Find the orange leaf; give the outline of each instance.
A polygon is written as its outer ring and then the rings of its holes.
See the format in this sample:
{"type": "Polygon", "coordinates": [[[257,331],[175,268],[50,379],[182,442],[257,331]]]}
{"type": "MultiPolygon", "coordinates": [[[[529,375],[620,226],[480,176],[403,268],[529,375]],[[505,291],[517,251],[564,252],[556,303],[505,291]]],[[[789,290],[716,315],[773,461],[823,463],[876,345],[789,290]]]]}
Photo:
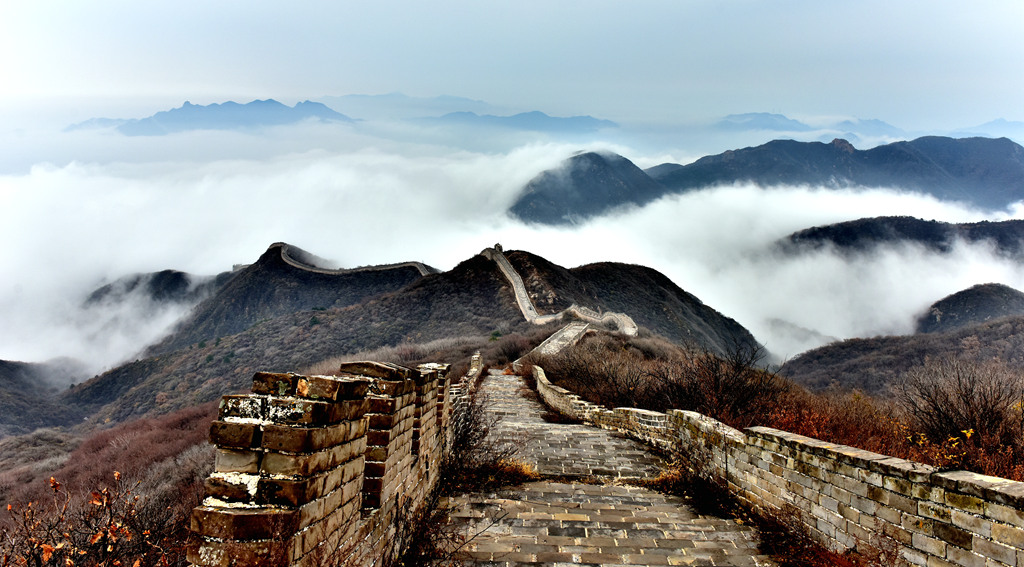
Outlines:
{"type": "Polygon", "coordinates": [[[54,550],[53,546],[48,544],[44,544],[40,547],[42,547],[42,556],[43,562],[48,562],[52,556],[54,550]]]}
{"type": "Polygon", "coordinates": [[[136,559],[132,566],[133,567],[140,567],[141,561],[140,559],[136,559]]]}
{"type": "Polygon", "coordinates": [[[96,543],[101,539],[102,539],[104,535],[102,531],[100,531],[93,535],[89,540],[89,544],[91,545],[96,543]]]}

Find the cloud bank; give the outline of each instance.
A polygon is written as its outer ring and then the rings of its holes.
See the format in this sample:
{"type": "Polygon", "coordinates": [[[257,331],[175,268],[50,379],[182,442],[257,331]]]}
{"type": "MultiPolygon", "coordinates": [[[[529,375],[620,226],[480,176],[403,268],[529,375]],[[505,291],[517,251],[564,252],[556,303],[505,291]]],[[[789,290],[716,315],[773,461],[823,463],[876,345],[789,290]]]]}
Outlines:
{"type": "MultiPolygon", "coordinates": [[[[312,127],[304,140],[299,129],[272,142],[233,133],[179,135],[147,141],[133,153],[100,146],[93,161],[33,166],[26,172],[0,176],[0,283],[0,359],[41,360],[63,355],[84,359],[95,372],[136,355],[145,345],[165,332],[182,313],[180,306],[158,309],[137,299],[114,308],[84,310],[80,304],[91,290],[126,274],[171,269],[211,275],[254,260],[274,241],[287,241],[344,267],[417,260],[445,270],[498,241],[508,249],[526,249],[567,267],[608,260],[651,265],[709,305],[745,325],[778,356],[791,356],[822,341],[781,330],[778,321],[838,338],[910,332],[914,315],[936,300],[974,284],[995,281],[1024,290],[1024,271],[981,246],[959,245],[952,254],[940,255],[912,247],[890,247],[876,254],[845,258],[826,250],[795,257],[780,256],[770,245],[776,240],[802,228],[864,217],[899,214],[955,222],[982,220],[982,213],[922,196],[879,189],[838,191],[799,187],[764,190],[749,186],[734,186],[664,198],[644,208],[625,211],[575,227],[558,229],[523,225],[504,213],[529,179],[580,149],[581,145],[538,141],[499,151],[454,149],[436,140],[393,142],[352,129],[343,134],[312,127]]],[[[611,149],[645,165],[658,163],[666,154],[645,154],[629,147],[593,142],[589,149],[611,149]]]]}

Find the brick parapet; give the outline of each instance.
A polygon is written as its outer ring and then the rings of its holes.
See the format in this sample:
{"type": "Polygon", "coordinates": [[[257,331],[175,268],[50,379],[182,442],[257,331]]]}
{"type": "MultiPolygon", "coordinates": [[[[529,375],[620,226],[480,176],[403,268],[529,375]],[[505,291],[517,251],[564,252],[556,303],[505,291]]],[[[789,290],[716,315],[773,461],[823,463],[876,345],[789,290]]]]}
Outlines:
{"type": "Polygon", "coordinates": [[[740,431],[696,412],[675,410],[664,413],[628,408],[609,409],[584,401],[568,390],[551,384],[540,367],[533,367],[539,395],[551,407],[571,417],[599,427],[616,430],[661,449],[682,456],[725,481],[730,490],[753,507],[781,512],[800,521],[812,536],[834,551],[896,549],[903,564],[927,567],[946,565],[997,567],[1024,567],[1024,483],[962,471],[943,471],[930,466],[838,444],[834,444],[766,427],[753,427],[740,431]]]}
{"type": "Polygon", "coordinates": [[[376,564],[397,552],[395,517],[415,513],[436,484],[439,465],[449,445],[443,432],[458,420],[459,403],[452,403],[452,384],[447,381],[448,365],[427,365],[413,369],[378,362],[344,363],[336,376],[303,376],[295,374],[255,373],[252,394],[224,396],[218,418],[211,425],[211,440],[217,447],[215,470],[205,482],[207,497],[192,513],[191,526],[201,541],[189,551],[189,562],[198,566],[269,565],[376,564]]]}

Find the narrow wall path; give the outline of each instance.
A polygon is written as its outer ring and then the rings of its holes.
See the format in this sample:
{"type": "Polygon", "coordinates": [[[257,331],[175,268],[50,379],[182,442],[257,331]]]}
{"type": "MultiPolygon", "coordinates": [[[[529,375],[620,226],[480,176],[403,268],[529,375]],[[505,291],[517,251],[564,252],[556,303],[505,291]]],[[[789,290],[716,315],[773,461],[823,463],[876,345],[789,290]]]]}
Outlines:
{"type": "Polygon", "coordinates": [[[481,255],[495,262],[503,274],[512,286],[517,303],[523,315],[529,322],[540,325],[561,319],[564,315],[568,314],[592,323],[609,324],[624,334],[634,337],[638,332],[638,327],[631,317],[623,313],[607,312],[602,314],[588,308],[574,304],[561,312],[553,314],[539,315],[526,289],[522,279],[497,245],[495,247],[482,250],[481,255]]]}
{"type": "Polygon", "coordinates": [[[547,423],[541,416],[545,410],[541,403],[520,394],[525,385],[519,376],[490,375],[480,388],[488,399],[489,410],[502,419],[494,429],[500,441],[517,446],[520,459],[532,464],[548,479],[490,493],[467,494],[452,499],[453,516],[471,539],[464,552],[468,565],[483,566],[544,565],[717,565],[746,566],[775,565],[757,552],[757,534],[753,528],[724,519],[698,515],[680,498],[621,483],[621,479],[657,476],[663,462],[640,444],[612,432],[583,425],[547,423]]]}

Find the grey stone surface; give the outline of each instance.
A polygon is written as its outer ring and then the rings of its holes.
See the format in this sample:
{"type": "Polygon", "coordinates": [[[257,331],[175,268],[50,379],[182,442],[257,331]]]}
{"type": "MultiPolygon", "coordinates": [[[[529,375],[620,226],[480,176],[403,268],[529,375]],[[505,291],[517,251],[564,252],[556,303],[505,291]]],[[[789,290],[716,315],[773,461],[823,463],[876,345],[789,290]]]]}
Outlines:
{"type": "Polygon", "coordinates": [[[562,424],[550,423],[541,418],[546,409],[540,402],[523,396],[525,385],[519,375],[490,375],[482,385],[482,391],[487,400],[488,410],[501,418],[493,432],[498,439],[518,448],[517,458],[534,465],[543,476],[593,476],[642,478],[656,476],[661,470],[661,459],[651,454],[645,446],[620,434],[580,424],[562,424]]]}
{"type": "Polygon", "coordinates": [[[556,477],[494,492],[462,495],[451,499],[453,521],[463,529],[468,542],[459,557],[471,566],[544,565],[645,565],[758,566],[775,564],[757,552],[757,534],[754,529],[731,520],[698,515],[681,498],[622,484],[620,479],[657,476],[662,461],[640,444],[610,432],[582,425],[554,424],[542,420],[543,405],[520,394],[524,385],[518,376],[491,375],[481,388],[489,400],[489,410],[502,417],[495,431],[499,438],[519,448],[518,458],[535,465],[543,476],[556,477]],[[575,482],[564,477],[588,477],[588,482],[575,482]]]}

